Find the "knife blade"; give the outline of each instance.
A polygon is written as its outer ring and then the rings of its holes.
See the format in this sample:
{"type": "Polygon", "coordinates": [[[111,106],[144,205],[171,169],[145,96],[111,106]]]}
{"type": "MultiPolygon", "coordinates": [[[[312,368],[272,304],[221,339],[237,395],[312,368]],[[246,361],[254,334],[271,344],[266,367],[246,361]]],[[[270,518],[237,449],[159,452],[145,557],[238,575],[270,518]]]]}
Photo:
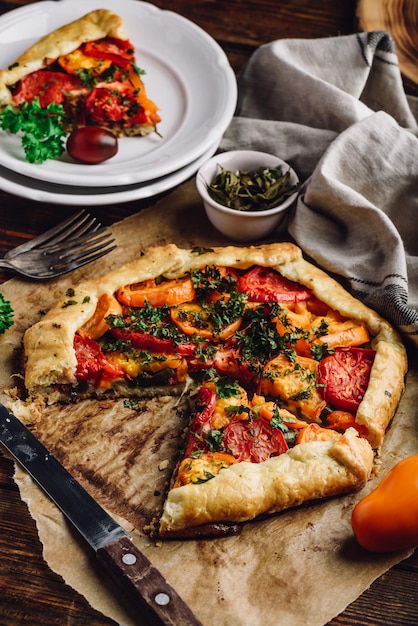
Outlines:
{"type": "Polygon", "coordinates": [[[25,425],[4,406],[0,403],[0,442],[33,478],[52,500],[95,552],[99,560],[114,580],[121,586],[140,613],[137,617],[145,619],[150,626],[203,626],[192,611],[149,560],[134,544],[130,536],[90,495],[58,461],[25,425]]]}

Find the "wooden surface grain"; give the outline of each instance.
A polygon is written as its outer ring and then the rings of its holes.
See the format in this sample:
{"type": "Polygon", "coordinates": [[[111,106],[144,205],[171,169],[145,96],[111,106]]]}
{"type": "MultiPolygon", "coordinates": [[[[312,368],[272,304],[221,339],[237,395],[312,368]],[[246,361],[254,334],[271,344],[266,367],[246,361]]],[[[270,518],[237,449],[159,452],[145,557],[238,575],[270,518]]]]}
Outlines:
{"type": "MultiPolygon", "coordinates": [[[[0,452],[0,626],[110,626],[115,623],[92,609],[82,597],[67,585],[44,562],[35,524],[21,499],[13,478],[13,463],[0,452]]],[[[257,47],[274,39],[329,37],[357,32],[356,2],[351,0],[218,0],[153,0],[155,6],[177,12],[199,25],[217,40],[225,51],[235,71],[239,71],[257,47]]],[[[342,613],[330,622],[328,626],[412,626],[418,623],[418,553],[396,566],[381,577],[342,613]]],[[[15,196],[0,190],[0,254],[44,231],[80,208],[32,201],[15,196]]],[[[159,198],[143,201],[137,201],[101,207],[89,207],[89,212],[105,224],[110,224],[136,212],[159,198]]],[[[0,14],[31,3],[27,0],[0,0],[0,14]]],[[[0,272],[0,283],[11,277],[5,272],[0,272]]],[[[329,586],[323,593],[332,593],[332,580],[329,586]]]]}

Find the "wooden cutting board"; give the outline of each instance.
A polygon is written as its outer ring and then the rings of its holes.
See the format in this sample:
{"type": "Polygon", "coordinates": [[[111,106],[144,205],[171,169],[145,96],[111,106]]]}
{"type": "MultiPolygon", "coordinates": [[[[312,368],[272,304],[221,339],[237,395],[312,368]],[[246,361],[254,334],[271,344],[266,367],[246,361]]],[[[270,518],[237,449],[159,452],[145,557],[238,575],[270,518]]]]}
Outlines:
{"type": "Polygon", "coordinates": [[[418,3],[414,0],[358,0],[357,13],[360,28],[364,31],[382,30],[388,32],[392,37],[395,43],[401,72],[413,82],[418,84],[418,3]]]}

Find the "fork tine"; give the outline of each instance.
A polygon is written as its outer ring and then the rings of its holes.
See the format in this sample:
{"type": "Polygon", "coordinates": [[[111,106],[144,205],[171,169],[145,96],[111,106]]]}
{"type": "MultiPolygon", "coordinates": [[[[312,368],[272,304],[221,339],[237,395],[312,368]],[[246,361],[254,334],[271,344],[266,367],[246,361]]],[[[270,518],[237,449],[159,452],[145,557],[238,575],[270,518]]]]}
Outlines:
{"type": "Polygon", "coordinates": [[[58,232],[53,238],[49,239],[43,244],[38,247],[41,249],[46,249],[50,247],[58,246],[67,241],[68,240],[77,239],[85,234],[98,232],[96,231],[101,228],[101,224],[96,221],[96,218],[92,217],[87,213],[78,220],[71,224],[61,232],[58,232]]]}
{"type": "Polygon", "coordinates": [[[60,276],[98,259],[112,251],[117,247],[111,232],[103,228],[99,232],[80,237],[76,246],[72,245],[71,241],[49,248],[37,248],[21,253],[10,259],[0,259],[0,267],[14,272],[31,279],[44,280],[60,276]]]}
{"type": "Polygon", "coordinates": [[[101,227],[100,229],[89,232],[79,237],[69,239],[61,243],[51,246],[47,246],[43,251],[44,255],[60,253],[63,255],[66,254],[70,254],[74,251],[80,251],[81,248],[103,242],[110,237],[112,237],[112,233],[105,227],[101,227]]]}
{"type": "Polygon", "coordinates": [[[87,231],[90,228],[97,230],[101,225],[97,223],[95,218],[91,218],[89,213],[86,213],[84,209],[82,210],[47,231],[39,236],[28,241],[7,252],[3,258],[10,259],[22,253],[27,252],[45,244],[52,245],[66,234],[72,233],[79,227],[83,226],[83,233],[87,231]]]}
{"type": "MultiPolygon", "coordinates": [[[[77,251],[73,250],[68,252],[64,252],[54,264],[54,266],[58,266],[60,264],[77,263],[78,261],[88,257],[95,253],[103,250],[105,246],[101,241],[95,245],[86,247],[77,251]]],[[[110,245],[114,243],[113,239],[105,243],[106,245],[110,245]]]]}
{"type": "Polygon", "coordinates": [[[108,254],[117,247],[113,239],[107,243],[108,247],[104,247],[102,244],[95,247],[87,249],[82,253],[76,256],[71,257],[67,259],[63,258],[61,263],[57,262],[50,266],[51,275],[58,276],[67,273],[94,261],[108,254]]]}

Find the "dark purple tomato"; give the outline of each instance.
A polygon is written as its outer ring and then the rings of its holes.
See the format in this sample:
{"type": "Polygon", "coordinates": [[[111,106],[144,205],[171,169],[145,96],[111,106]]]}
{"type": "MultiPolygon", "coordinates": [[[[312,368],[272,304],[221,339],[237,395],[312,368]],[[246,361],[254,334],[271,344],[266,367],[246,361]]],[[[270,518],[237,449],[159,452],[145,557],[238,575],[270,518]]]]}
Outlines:
{"type": "Polygon", "coordinates": [[[77,129],[71,132],[67,140],[66,148],[69,155],[76,161],[87,164],[95,164],[100,163],[114,156],[118,150],[118,139],[111,132],[101,128],[92,126],[85,126],[77,129]]]}

